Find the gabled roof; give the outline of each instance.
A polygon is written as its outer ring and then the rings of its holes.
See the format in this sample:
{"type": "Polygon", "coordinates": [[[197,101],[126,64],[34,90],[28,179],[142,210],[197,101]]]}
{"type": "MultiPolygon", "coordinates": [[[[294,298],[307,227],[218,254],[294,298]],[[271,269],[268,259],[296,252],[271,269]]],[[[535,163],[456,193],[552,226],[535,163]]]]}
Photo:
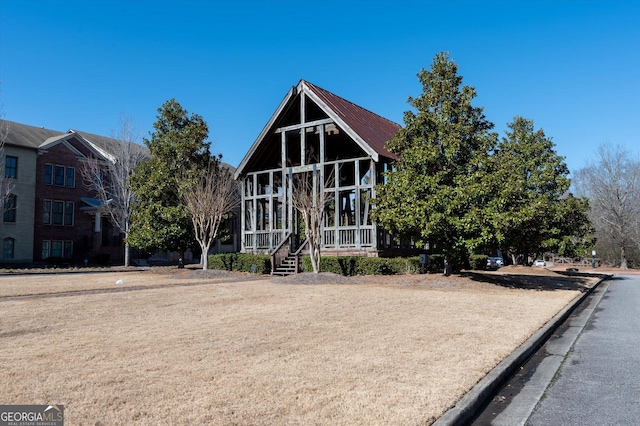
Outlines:
{"type": "Polygon", "coordinates": [[[41,144],[50,138],[62,135],[64,132],[56,131],[9,121],[3,121],[9,125],[9,129],[5,143],[9,145],[17,146],[27,148],[38,149],[41,144]]]}
{"type": "Polygon", "coordinates": [[[57,131],[10,121],[5,121],[9,126],[9,131],[5,144],[44,151],[56,145],[61,143],[77,155],[81,156],[82,154],[68,142],[71,138],[75,138],[98,157],[114,162],[116,158],[109,151],[116,141],[115,139],[84,132],[78,131],[71,129],[66,132],[57,131]]]}
{"type": "Polygon", "coordinates": [[[308,87],[314,96],[310,96],[319,104],[324,104],[325,108],[335,113],[336,117],[332,117],[341,127],[345,126],[346,131],[352,130],[361,141],[369,146],[378,154],[385,157],[394,159],[398,156],[389,152],[385,147],[385,143],[394,137],[395,133],[402,127],[394,122],[376,114],[349,101],[319,87],[305,81],[300,82],[308,87]]]}
{"type": "Polygon", "coordinates": [[[298,94],[303,93],[315,102],[321,110],[341,128],[366,152],[376,161],[379,161],[379,156],[396,159],[396,155],[389,152],[385,147],[385,143],[392,138],[401,127],[400,125],[376,114],[349,101],[302,79],[297,85],[291,88],[263,129],[241,162],[236,171],[235,177],[238,178],[249,161],[270,132],[274,131],[274,124],[286,108],[298,94]]]}

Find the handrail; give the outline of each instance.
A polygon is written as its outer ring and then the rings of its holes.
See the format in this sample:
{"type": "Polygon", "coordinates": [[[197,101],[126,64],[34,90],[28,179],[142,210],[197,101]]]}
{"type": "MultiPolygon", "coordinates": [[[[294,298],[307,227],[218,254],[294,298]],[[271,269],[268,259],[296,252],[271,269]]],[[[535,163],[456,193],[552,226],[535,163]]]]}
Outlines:
{"type": "Polygon", "coordinates": [[[308,239],[305,239],[302,243],[298,249],[294,254],[295,258],[295,273],[298,274],[300,270],[300,254],[304,248],[308,243],[308,239]]]}
{"type": "Polygon", "coordinates": [[[272,275],[280,263],[284,260],[289,253],[291,248],[291,240],[292,234],[290,231],[282,240],[274,250],[270,252],[271,270],[272,275]],[[287,253],[283,255],[282,253],[285,248],[287,253]]]}
{"type": "Polygon", "coordinates": [[[290,232],[285,235],[285,236],[275,249],[270,252],[269,254],[270,256],[274,256],[288,241],[292,234],[291,232],[290,232]]]}
{"type": "Polygon", "coordinates": [[[297,251],[294,253],[292,253],[296,256],[298,256],[304,248],[308,243],[308,239],[305,239],[301,244],[297,251]]]}

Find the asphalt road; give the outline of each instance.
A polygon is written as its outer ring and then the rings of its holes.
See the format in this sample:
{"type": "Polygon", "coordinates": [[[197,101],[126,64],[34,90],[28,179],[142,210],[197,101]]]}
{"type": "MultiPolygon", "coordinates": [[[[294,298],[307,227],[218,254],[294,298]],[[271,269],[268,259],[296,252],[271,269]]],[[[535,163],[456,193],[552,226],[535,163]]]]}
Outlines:
{"type": "Polygon", "coordinates": [[[557,375],[529,419],[527,425],[632,425],[640,423],[640,276],[619,276],[611,279],[609,286],[573,347],[569,352],[557,375]]]}
{"type": "Polygon", "coordinates": [[[587,425],[640,425],[640,276],[624,275],[614,277],[602,283],[575,311],[544,345],[496,396],[482,414],[474,421],[473,425],[513,426],[518,425],[544,426],[587,425]]]}

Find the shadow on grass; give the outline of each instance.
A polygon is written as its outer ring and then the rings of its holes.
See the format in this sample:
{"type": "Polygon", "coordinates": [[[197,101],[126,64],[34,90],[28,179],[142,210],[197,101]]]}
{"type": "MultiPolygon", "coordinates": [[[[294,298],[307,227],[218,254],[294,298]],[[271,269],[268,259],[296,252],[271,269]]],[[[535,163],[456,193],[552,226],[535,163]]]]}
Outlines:
{"type": "Polygon", "coordinates": [[[475,281],[489,283],[509,288],[520,289],[529,289],[545,291],[566,290],[577,290],[583,292],[587,291],[594,286],[597,281],[592,278],[605,278],[609,275],[591,275],[587,276],[581,275],[567,275],[563,274],[551,275],[506,274],[491,273],[483,272],[464,272],[459,275],[475,281]]]}

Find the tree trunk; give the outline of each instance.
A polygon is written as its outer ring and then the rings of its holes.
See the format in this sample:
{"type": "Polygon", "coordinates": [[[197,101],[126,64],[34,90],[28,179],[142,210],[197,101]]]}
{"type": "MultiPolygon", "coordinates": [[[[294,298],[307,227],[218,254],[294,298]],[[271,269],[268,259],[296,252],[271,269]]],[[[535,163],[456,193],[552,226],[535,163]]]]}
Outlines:
{"type": "Polygon", "coordinates": [[[444,275],[446,276],[450,276],[452,272],[452,270],[448,256],[444,261],[444,275]]]}
{"type": "Polygon", "coordinates": [[[208,252],[210,247],[210,243],[205,245],[201,245],[202,255],[201,253],[202,270],[208,270],[208,252]]]}
{"type": "Polygon", "coordinates": [[[319,252],[319,247],[318,247],[313,239],[309,239],[309,243],[310,259],[312,264],[313,272],[315,273],[319,273],[319,263],[320,259],[319,252]]]}
{"type": "Polygon", "coordinates": [[[128,243],[126,241],[126,235],[125,237],[124,256],[124,266],[128,267],[129,265],[130,267],[130,247],[128,243]]]}
{"type": "Polygon", "coordinates": [[[130,267],[130,246],[128,242],[129,228],[129,222],[128,219],[125,223],[124,242],[125,240],[124,255],[124,266],[128,267],[129,265],[130,267]]]}
{"type": "Polygon", "coordinates": [[[621,260],[620,269],[625,271],[628,269],[627,265],[626,252],[624,244],[622,244],[620,248],[621,248],[621,260]]]}

